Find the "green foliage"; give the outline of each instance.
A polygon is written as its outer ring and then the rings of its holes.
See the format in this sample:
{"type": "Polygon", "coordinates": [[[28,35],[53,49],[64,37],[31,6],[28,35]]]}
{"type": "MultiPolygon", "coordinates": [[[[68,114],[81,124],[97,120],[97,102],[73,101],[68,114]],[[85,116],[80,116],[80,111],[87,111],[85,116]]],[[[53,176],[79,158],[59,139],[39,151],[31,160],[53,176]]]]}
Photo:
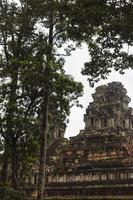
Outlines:
{"type": "MultiPolygon", "coordinates": [[[[49,92],[50,96],[50,103],[49,120],[55,123],[58,121],[65,122],[70,111],[70,109],[73,103],[79,105],[77,98],[81,96],[83,87],[71,77],[65,74],[64,68],[64,59],[58,51],[66,41],[67,37],[66,29],[67,27],[67,23],[65,19],[61,20],[64,14],[62,9],[65,1],[60,3],[55,1],[39,1],[40,5],[33,1],[19,1],[20,4],[13,2],[2,0],[0,4],[0,37],[1,41],[0,64],[0,76],[1,80],[0,89],[0,107],[1,105],[0,122],[1,130],[0,134],[2,153],[3,171],[5,165],[7,168],[6,173],[10,167],[12,180],[13,184],[21,185],[25,179],[38,157],[40,142],[39,138],[40,130],[40,120],[45,97],[49,92]]],[[[69,44],[64,48],[65,55],[70,55],[70,52],[74,49],[73,45],[69,44]]]]}
{"type": "Polygon", "coordinates": [[[88,48],[91,58],[90,62],[85,63],[85,67],[82,71],[83,75],[88,75],[88,81],[89,79],[91,85],[95,85],[93,84],[101,79],[106,79],[112,70],[113,69],[120,72],[122,75],[126,69],[133,68],[133,57],[132,53],[133,37],[133,25],[132,21],[133,17],[133,2],[131,1],[126,0],[122,1],[115,1],[111,0],[113,1],[107,1],[106,4],[104,11],[105,12],[103,16],[102,15],[103,23],[98,28],[95,32],[92,38],[88,40],[88,48]]]}
{"type": "Polygon", "coordinates": [[[3,200],[24,200],[24,195],[20,192],[11,188],[4,187],[0,187],[0,199],[3,200]]]}

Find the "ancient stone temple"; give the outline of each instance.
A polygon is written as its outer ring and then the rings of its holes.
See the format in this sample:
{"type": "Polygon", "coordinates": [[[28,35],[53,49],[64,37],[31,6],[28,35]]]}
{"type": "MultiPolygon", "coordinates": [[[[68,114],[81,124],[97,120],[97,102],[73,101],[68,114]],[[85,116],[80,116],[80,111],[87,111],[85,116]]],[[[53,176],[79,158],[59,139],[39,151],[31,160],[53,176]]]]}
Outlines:
{"type": "Polygon", "coordinates": [[[92,96],[93,100],[89,105],[84,116],[85,128],[80,131],[79,135],[70,138],[70,140],[64,138],[56,139],[52,144],[48,150],[47,159],[47,195],[50,200],[54,196],[58,196],[62,199],[128,199],[133,199],[133,109],[129,105],[130,99],[127,95],[127,91],[120,82],[113,82],[105,85],[97,87],[95,92],[92,96]]]}
{"type": "Polygon", "coordinates": [[[81,133],[75,137],[71,137],[70,140],[64,139],[55,140],[48,151],[47,184],[47,196],[74,196],[80,199],[84,198],[97,199],[97,195],[102,198],[106,196],[110,197],[114,196],[116,199],[122,197],[126,199],[128,197],[133,199],[133,109],[129,105],[130,99],[127,95],[127,91],[120,82],[114,82],[98,87],[97,87],[95,92],[92,96],[94,100],[89,105],[84,116],[85,129],[79,132],[81,133]]]}
{"type": "Polygon", "coordinates": [[[91,134],[100,132],[104,132],[110,133],[113,131],[119,133],[124,134],[133,130],[133,109],[128,106],[130,99],[126,94],[128,92],[124,88],[121,83],[117,82],[113,82],[113,83],[108,84],[108,86],[104,85],[97,88],[96,87],[96,92],[92,95],[94,100],[94,101],[90,103],[86,111],[86,113],[84,117],[85,125],[85,131],[89,132],[90,130],[91,134]]]}

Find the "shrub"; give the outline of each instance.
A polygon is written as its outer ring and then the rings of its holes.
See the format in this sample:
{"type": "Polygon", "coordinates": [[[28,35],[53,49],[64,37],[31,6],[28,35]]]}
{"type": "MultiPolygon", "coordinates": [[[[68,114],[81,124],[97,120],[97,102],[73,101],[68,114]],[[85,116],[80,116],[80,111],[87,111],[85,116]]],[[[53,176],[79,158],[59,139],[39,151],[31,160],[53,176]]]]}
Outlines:
{"type": "Polygon", "coordinates": [[[0,187],[0,200],[24,200],[24,195],[20,192],[11,188],[5,187],[0,187]]]}

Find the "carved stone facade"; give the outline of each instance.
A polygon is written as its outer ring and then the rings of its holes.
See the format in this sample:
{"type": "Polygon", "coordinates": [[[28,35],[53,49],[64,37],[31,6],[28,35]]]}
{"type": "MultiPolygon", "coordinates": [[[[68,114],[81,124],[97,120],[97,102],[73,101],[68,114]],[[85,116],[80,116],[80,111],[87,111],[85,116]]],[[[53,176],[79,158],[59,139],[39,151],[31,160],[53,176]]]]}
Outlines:
{"type": "Polygon", "coordinates": [[[104,85],[96,88],[96,92],[92,95],[94,100],[94,101],[90,103],[86,111],[86,113],[84,117],[85,125],[85,130],[90,131],[93,133],[98,131],[103,132],[107,131],[108,133],[112,131],[126,132],[126,133],[133,130],[133,109],[128,106],[130,99],[127,95],[127,91],[126,90],[121,83],[117,82],[113,82],[106,85],[104,85]]]}
{"type": "Polygon", "coordinates": [[[127,91],[120,82],[113,82],[106,85],[98,87],[93,95],[93,101],[89,105],[84,116],[85,126],[84,130],[80,131],[79,135],[70,138],[70,140],[63,138],[55,140],[48,150],[47,159],[47,194],[49,198],[52,196],[76,196],[80,198],[88,199],[90,195],[94,197],[97,196],[108,196],[122,196],[126,199],[128,196],[133,197],[133,109],[129,107],[130,98],[127,95],[127,91]]]}
{"type": "Polygon", "coordinates": [[[66,128],[66,124],[64,123],[60,123],[62,122],[58,123],[57,123],[53,128],[51,132],[52,132],[52,140],[55,140],[64,138],[64,136],[66,128]]]}

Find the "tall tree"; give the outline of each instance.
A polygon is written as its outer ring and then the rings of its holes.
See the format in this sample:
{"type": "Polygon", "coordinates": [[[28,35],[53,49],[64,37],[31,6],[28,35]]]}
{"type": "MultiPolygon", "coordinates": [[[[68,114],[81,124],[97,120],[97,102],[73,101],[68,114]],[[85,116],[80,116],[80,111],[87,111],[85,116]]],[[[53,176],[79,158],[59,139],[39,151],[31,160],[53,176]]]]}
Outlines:
{"type": "MultiPolygon", "coordinates": [[[[14,3],[9,3],[6,1],[1,1],[0,8],[1,12],[0,13],[0,32],[2,52],[1,55],[1,99],[3,99],[3,103],[1,105],[1,131],[2,137],[6,143],[5,148],[6,159],[5,161],[6,163],[11,156],[11,171],[12,173],[11,178],[12,186],[17,186],[18,174],[18,142],[19,138],[24,136],[25,134],[21,128],[25,123],[33,125],[32,119],[27,119],[27,116],[22,114],[24,108],[23,104],[24,102],[24,98],[21,89],[21,85],[19,81],[20,74],[20,70],[22,66],[21,62],[19,62],[23,60],[25,54],[28,49],[27,44],[31,42],[29,39],[33,34],[34,26],[35,22],[30,14],[26,17],[28,11],[26,7],[19,7],[14,3]],[[22,52],[22,49],[25,49],[25,52],[22,52]],[[21,96],[21,101],[19,100],[21,96]],[[19,102],[23,101],[23,103],[19,102]]],[[[6,166],[7,168],[7,163],[6,166]]]]}
{"type": "Polygon", "coordinates": [[[39,129],[37,128],[38,124],[38,117],[42,116],[42,112],[45,107],[45,98],[50,88],[50,96],[47,96],[50,100],[54,98],[55,106],[59,113],[63,120],[65,119],[69,112],[70,102],[74,100],[80,96],[82,92],[82,85],[76,82],[70,77],[66,75],[63,69],[63,65],[64,63],[62,59],[58,59],[51,54],[52,57],[48,64],[47,52],[49,47],[46,42],[46,37],[37,26],[38,24],[38,16],[33,16],[34,13],[30,4],[25,1],[20,1],[19,4],[2,0],[0,6],[0,28],[1,50],[1,60],[0,58],[1,66],[0,70],[1,86],[0,84],[1,112],[0,122],[1,128],[1,140],[4,152],[2,155],[3,167],[2,173],[3,179],[6,182],[9,162],[10,163],[11,169],[11,187],[18,187],[24,177],[26,169],[34,162],[34,157],[36,157],[38,152],[39,140],[38,133],[39,129]],[[59,87],[59,83],[63,84],[64,80],[66,83],[63,88],[59,87]],[[48,74],[52,75],[52,82],[49,78],[48,74]],[[46,67],[50,65],[50,68],[46,67]]]}
{"type": "MultiPolygon", "coordinates": [[[[97,9],[101,9],[105,5],[105,1],[101,2],[94,1],[93,5],[91,1],[80,1],[60,0],[62,1],[55,0],[43,1],[39,0],[38,8],[34,1],[32,1],[33,10],[40,19],[40,25],[42,28],[42,34],[45,39],[47,47],[47,51],[44,55],[46,59],[45,73],[46,77],[45,92],[44,99],[42,105],[42,129],[40,137],[41,142],[40,157],[39,179],[38,184],[38,200],[42,200],[44,195],[45,185],[46,161],[47,136],[48,130],[48,119],[49,101],[51,94],[51,90],[53,82],[53,71],[52,69],[54,65],[54,60],[59,58],[61,60],[63,59],[63,55],[69,55],[71,51],[77,47],[84,41],[88,38],[92,36],[95,30],[94,26],[95,27],[99,26],[102,21],[99,16],[100,12],[99,14],[95,13],[96,9],[95,6],[97,6],[97,9]],[[98,20],[97,24],[93,18],[94,17],[98,20]],[[91,18],[89,18],[88,13],[91,12],[91,18]]],[[[54,66],[54,70],[58,71],[54,66]]]]}

